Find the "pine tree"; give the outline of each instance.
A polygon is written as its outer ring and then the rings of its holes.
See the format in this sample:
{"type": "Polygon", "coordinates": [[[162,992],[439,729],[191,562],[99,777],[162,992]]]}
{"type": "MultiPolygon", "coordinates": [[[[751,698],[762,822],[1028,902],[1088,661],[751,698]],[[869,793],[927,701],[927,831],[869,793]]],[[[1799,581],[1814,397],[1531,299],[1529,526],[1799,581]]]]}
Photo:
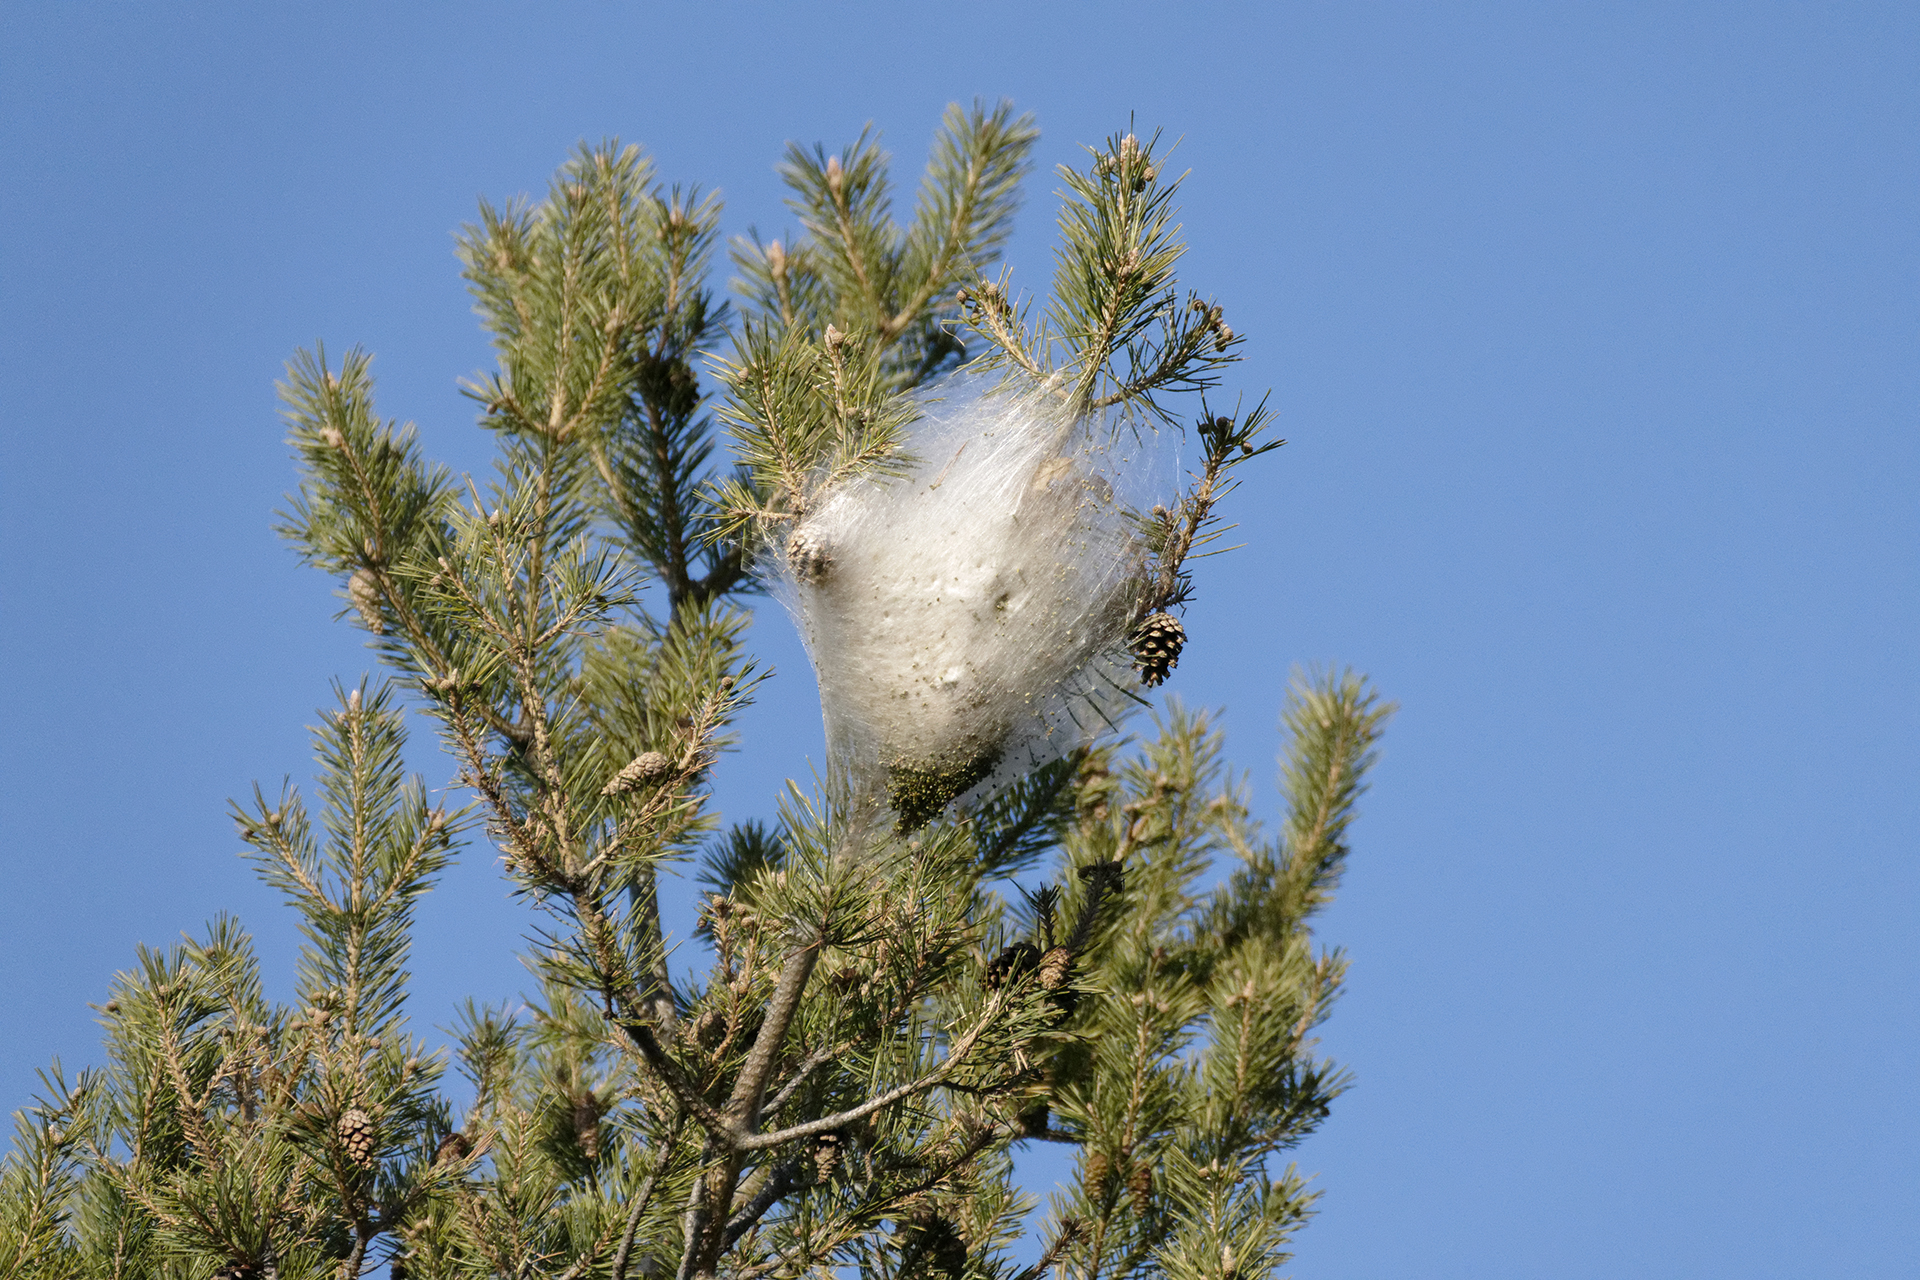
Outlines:
{"type": "Polygon", "coordinates": [[[908,223],[894,220],[888,159],[871,131],[838,153],[790,147],[783,166],[799,237],[734,243],[738,311],[710,292],[719,202],[660,182],[637,147],[583,145],[538,204],[484,205],[459,249],[498,367],[467,387],[498,447],[497,476],[483,485],[428,462],[411,430],[376,416],[367,355],[296,354],[282,392],[301,483],[280,527],[305,561],[332,576],[391,678],[342,691],[314,733],[323,801],[317,826],[295,791],[256,795],[233,814],[258,872],[299,913],[305,934],[292,1006],[266,1001],[250,938],[230,919],[165,952],[143,950],[102,1007],[107,1063],[67,1084],[55,1069],[0,1173],[0,1272],[35,1277],[351,1277],[385,1261],[395,1277],[797,1277],[823,1266],[875,1276],[1032,1280],[1057,1265],[1080,1279],[1257,1280],[1275,1270],[1314,1196],[1278,1158],[1320,1123],[1347,1076],[1314,1048],[1345,968],[1309,931],[1342,873],[1348,827],[1389,708],[1350,672],[1299,677],[1285,715],[1284,829],[1264,835],[1210,718],[1170,702],[1142,741],[1107,732],[997,788],[976,773],[881,793],[837,772],[782,797],[779,823],[719,825],[706,786],[762,676],[743,644],[752,599],[781,577],[824,573],[831,551],[794,541],[799,522],[846,484],[899,474],[925,390],[963,368],[1049,398],[1064,416],[1193,431],[1203,448],[1184,493],[1133,517],[1140,554],[1116,629],[1148,687],[1167,679],[1186,637],[1177,619],[1243,464],[1276,448],[1264,404],[1226,415],[1207,404],[1243,344],[1215,301],[1178,289],[1177,181],[1157,140],[1117,135],[1066,169],[1055,278],[1036,303],[997,265],[1038,134],[1004,105],[949,109],[908,223]],[[411,908],[478,826],[548,927],[530,957],[541,991],[522,1014],[469,1003],[450,1060],[407,1031],[411,908]],[[402,706],[428,711],[473,806],[450,814],[404,775],[402,706]],[[702,975],[675,970],[661,912],[662,869],[699,859],[702,975]],[[1070,1145],[1078,1170],[1046,1216],[1012,1183],[1012,1153],[1032,1142],[1070,1145]],[[1008,1259],[1022,1232],[1038,1232],[1041,1259],[1023,1270],[1008,1259]]]}

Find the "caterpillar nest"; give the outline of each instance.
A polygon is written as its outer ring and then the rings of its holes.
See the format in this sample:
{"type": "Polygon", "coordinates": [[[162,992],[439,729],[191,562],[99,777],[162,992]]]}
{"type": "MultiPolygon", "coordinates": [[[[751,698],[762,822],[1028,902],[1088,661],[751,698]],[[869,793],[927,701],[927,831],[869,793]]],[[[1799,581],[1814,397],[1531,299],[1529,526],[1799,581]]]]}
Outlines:
{"type": "Polygon", "coordinates": [[[812,496],[809,514],[786,531],[780,546],[785,595],[816,668],[830,753],[865,794],[883,794],[903,828],[918,827],[952,803],[969,804],[1111,729],[1137,703],[1140,680],[1127,646],[1146,579],[1148,552],[1137,513],[1167,495],[1174,473],[1170,434],[1130,420],[1068,416],[1055,395],[1007,385],[994,375],[959,375],[925,392],[907,442],[902,474],[859,477],[812,496]]]}

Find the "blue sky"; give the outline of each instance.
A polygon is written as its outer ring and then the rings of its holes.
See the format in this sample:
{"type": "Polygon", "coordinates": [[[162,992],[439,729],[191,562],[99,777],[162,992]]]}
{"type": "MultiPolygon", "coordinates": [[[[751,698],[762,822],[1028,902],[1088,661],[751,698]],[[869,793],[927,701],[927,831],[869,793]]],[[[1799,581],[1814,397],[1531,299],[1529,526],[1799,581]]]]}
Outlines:
{"type": "MultiPolygon", "coordinates": [[[[418,422],[430,453],[476,470],[487,454],[455,381],[488,361],[450,249],[478,199],[538,190],[575,142],[615,134],[648,147],[667,179],[722,189],[729,232],[789,225],[772,167],[787,139],[840,145],[873,120],[910,181],[946,102],[1004,95],[1039,117],[1042,159],[1009,261],[1029,284],[1048,268],[1054,164],[1130,120],[1182,137],[1188,283],[1219,295],[1290,441],[1239,497],[1248,550],[1207,564],[1173,693],[1222,717],[1270,817],[1276,713],[1292,664],[1351,662],[1402,703],[1324,937],[1352,953],[1351,989],[1324,1037],[1359,1082],[1297,1156],[1327,1193],[1292,1270],[1301,1277],[1906,1276],[1920,1177],[1920,878],[1916,293],[1918,9],[1901,4],[653,6],[605,3],[0,7],[0,844],[10,892],[0,904],[0,1101],[18,1106],[48,1056],[84,1064],[98,1042],[88,1009],[138,942],[165,943],[224,909],[251,925],[284,992],[297,942],[290,920],[238,861],[224,800],[309,769],[304,728],[331,681],[370,665],[324,580],[299,568],[268,527],[290,479],[272,385],[296,345],[369,346],[385,414],[418,422]]],[[[475,849],[421,911],[415,1016],[441,1022],[464,994],[501,998],[525,985],[511,953],[531,922],[475,849]]],[[[729,817],[763,815],[820,740],[812,680],[785,617],[768,610],[754,643],[778,671],[719,787],[729,817]]]]}

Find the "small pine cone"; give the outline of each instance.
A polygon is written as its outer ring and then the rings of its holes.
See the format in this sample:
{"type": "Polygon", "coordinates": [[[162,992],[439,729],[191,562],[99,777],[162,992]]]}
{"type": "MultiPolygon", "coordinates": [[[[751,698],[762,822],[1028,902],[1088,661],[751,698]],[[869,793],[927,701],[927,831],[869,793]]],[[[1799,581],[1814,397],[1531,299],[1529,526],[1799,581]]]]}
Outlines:
{"type": "Polygon", "coordinates": [[[434,1165],[463,1162],[471,1153],[471,1142],[464,1134],[456,1131],[449,1134],[438,1144],[433,1159],[434,1165]]]}
{"type": "Polygon", "coordinates": [[[1084,1164],[1084,1180],[1091,1194],[1096,1197],[1103,1195],[1111,1173],[1111,1164],[1109,1156],[1103,1151],[1095,1150],[1087,1154],[1084,1164]]]}
{"type": "Polygon", "coordinates": [[[1041,960],[1041,954],[1038,948],[1031,943],[1019,942],[1005,948],[987,965],[986,980],[989,987],[996,989],[1032,970],[1041,960]]]}
{"type": "Polygon", "coordinates": [[[692,1021],[692,1032],[695,1042],[703,1048],[712,1049],[721,1042],[725,1032],[726,1019],[719,1011],[710,1009],[701,1013],[692,1021]]]}
{"type": "Polygon", "coordinates": [[[598,1098],[589,1093],[576,1099],[573,1105],[572,1120],[575,1135],[582,1152],[589,1161],[598,1160],[600,1148],[600,1123],[602,1108],[598,1098]]]}
{"type": "Polygon", "coordinates": [[[356,1107],[342,1113],[337,1123],[336,1130],[344,1151],[352,1162],[363,1169],[372,1167],[376,1135],[374,1122],[366,1112],[356,1107]]]}
{"type": "Polygon", "coordinates": [[[1128,1189],[1135,1209],[1144,1209],[1150,1198],[1153,1184],[1152,1167],[1148,1162],[1142,1161],[1133,1165],[1128,1176],[1128,1189]]]}
{"type": "Polygon", "coordinates": [[[1070,975],[1073,962],[1072,954],[1064,947],[1054,947],[1041,957],[1038,968],[1038,977],[1041,988],[1048,991],[1056,991],[1065,985],[1070,975]]]}
{"type": "Polygon", "coordinates": [[[1181,623],[1170,614],[1159,612],[1148,616],[1135,628],[1131,645],[1135,668],[1141,673],[1142,683],[1148,687],[1155,687],[1163,683],[1172,669],[1176,666],[1186,641],[1186,634],[1181,623]]]}
{"type": "Polygon", "coordinates": [[[824,1184],[832,1180],[840,1168],[844,1141],[843,1136],[836,1132],[829,1132],[816,1136],[812,1150],[812,1157],[816,1182],[824,1184]]]}
{"type": "Polygon", "coordinates": [[[657,751],[647,751],[642,753],[621,770],[602,790],[605,795],[623,794],[643,785],[657,782],[671,774],[673,765],[667,756],[657,751]]]}
{"type": "Polygon", "coordinates": [[[797,581],[809,585],[817,585],[825,579],[832,565],[832,559],[826,544],[816,532],[797,528],[786,540],[785,553],[789,569],[797,581]]]}
{"type": "Polygon", "coordinates": [[[367,570],[363,568],[355,571],[349,580],[348,587],[349,599],[359,614],[365,626],[376,635],[384,634],[385,626],[379,609],[380,593],[375,577],[367,570]]]}
{"type": "Polygon", "coordinates": [[[965,1240],[946,1216],[930,1205],[922,1204],[913,1213],[906,1233],[909,1249],[925,1260],[921,1274],[956,1280],[964,1274],[968,1257],[965,1240]]]}
{"type": "Polygon", "coordinates": [[[933,1272],[957,1280],[965,1273],[968,1255],[965,1241],[950,1223],[943,1217],[937,1219],[928,1232],[928,1256],[933,1272]]]}

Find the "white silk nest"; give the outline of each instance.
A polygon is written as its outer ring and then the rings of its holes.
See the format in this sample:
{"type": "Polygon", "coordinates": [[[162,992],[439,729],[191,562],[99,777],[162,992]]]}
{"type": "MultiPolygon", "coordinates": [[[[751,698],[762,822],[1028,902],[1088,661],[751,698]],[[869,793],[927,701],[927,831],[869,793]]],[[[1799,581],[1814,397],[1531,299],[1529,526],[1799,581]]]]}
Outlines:
{"type": "Polygon", "coordinates": [[[830,754],[864,793],[884,796],[904,828],[918,826],[955,802],[965,807],[1116,726],[1140,700],[1126,644],[1148,565],[1140,512],[1169,496],[1175,472],[1172,434],[1132,420],[1069,416],[1054,394],[974,373],[949,379],[924,392],[901,476],[855,478],[820,495],[778,548],[786,596],[816,669],[830,754]]]}

